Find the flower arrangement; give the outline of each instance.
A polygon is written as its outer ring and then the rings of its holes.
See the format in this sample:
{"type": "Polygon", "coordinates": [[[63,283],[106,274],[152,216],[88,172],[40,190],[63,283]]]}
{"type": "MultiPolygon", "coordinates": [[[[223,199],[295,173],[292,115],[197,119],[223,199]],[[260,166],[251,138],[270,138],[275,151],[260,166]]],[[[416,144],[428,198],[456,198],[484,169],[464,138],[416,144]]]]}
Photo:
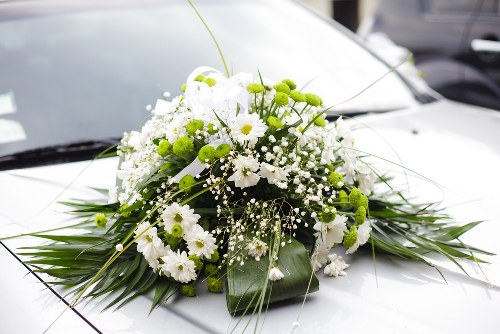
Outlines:
{"type": "Polygon", "coordinates": [[[490,254],[464,244],[457,238],[479,223],[457,224],[432,206],[411,204],[400,192],[377,186],[389,184],[389,179],[364,160],[365,154],[356,148],[354,138],[342,118],[330,123],[320,96],[302,92],[290,78],[277,82],[243,72],[229,77],[212,68],[200,67],[189,75],[180,95],[171,99],[168,93],[150,109],[152,116],[139,131],[125,133],[116,151],[120,159],[116,188],[111,189],[108,203],[70,203],[78,214],[87,217],[84,233],[77,235],[35,235],[54,241],[47,245],[33,246],[31,263],[44,266],[38,270],[57,278],[53,283],[73,288],[76,295],[72,307],[83,297],[96,297],[120,290],[107,307],[123,305],[139,295],[154,291],[152,308],[160,306],[177,292],[188,297],[195,296],[199,288],[215,293],[226,292],[228,310],[232,313],[260,310],[264,304],[314,292],[320,288],[316,274],[334,277],[346,275],[348,265],[342,257],[342,253],[352,254],[365,244],[374,251],[434,265],[428,258],[428,254],[440,254],[460,266],[456,259],[479,261],[473,253],[490,254]]]}

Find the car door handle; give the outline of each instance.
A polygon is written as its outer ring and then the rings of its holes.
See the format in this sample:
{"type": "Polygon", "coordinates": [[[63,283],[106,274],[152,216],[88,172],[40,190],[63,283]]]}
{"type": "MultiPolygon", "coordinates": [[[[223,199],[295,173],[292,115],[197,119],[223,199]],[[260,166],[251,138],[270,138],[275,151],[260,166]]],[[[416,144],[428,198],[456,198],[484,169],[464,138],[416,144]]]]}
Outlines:
{"type": "Polygon", "coordinates": [[[483,52],[500,53],[500,41],[495,41],[479,39],[473,39],[471,42],[471,48],[476,52],[483,52]]]}

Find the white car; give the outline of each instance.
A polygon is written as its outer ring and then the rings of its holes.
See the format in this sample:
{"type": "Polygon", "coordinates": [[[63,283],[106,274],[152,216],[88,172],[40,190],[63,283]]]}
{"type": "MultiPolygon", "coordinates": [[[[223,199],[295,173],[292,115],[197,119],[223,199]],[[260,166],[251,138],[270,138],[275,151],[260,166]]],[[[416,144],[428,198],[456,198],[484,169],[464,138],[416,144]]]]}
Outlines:
{"type": "MultiPolygon", "coordinates": [[[[72,199],[93,199],[101,195],[96,189],[113,186],[118,162],[116,158],[86,160],[123,132],[139,127],[148,114],[143,108],[168,89],[175,95],[191,70],[200,65],[221,66],[211,41],[189,6],[181,1],[61,1],[0,2],[0,169],[0,236],[1,240],[0,311],[0,333],[241,333],[249,319],[248,315],[241,321],[227,313],[225,295],[200,291],[196,298],[177,298],[149,314],[152,295],[141,296],[119,310],[101,312],[103,304],[98,299],[69,310],[67,291],[51,287],[50,278],[33,273],[34,266],[24,265],[23,248],[43,241],[32,237],[5,239],[10,236],[57,228],[73,223],[61,201],[72,199]]],[[[485,221],[462,237],[464,242],[498,254],[500,229],[497,206],[500,199],[500,114],[494,111],[452,102],[429,92],[418,92],[340,27],[289,1],[253,1],[206,1],[196,5],[214,31],[235,72],[246,70],[274,78],[289,77],[302,84],[314,78],[307,88],[322,96],[326,105],[336,105],[332,114],[357,114],[351,122],[360,148],[373,154],[372,161],[391,170],[402,186],[408,179],[410,195],[424,201],[442,201],[448,212],[461,222],[485,221]]],[[[320,290],[309,295],[303,307],[301,297],[271,305],[257,333],[290,333],[295,323],[295,333],[497,333],[500,327],[500,262],[494,257],[484,258],[492,264],[464,264],[468,276],[446,261],[436,260],[447,281],[433,268],[377,253],[375,265],[369,249],[346,258],[350,265],[346,277],[332,278],[319,274],[320,290]]],[[[246,330],[254,332],[251,323],[246,330]]]]}

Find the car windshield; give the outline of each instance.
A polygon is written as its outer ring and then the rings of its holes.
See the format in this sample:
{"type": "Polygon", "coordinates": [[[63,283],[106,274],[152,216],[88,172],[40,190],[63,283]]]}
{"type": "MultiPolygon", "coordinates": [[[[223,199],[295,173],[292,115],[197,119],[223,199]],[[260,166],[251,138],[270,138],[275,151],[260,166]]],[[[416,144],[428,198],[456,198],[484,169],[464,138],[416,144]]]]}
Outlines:
{"type": "MultiPolygon", "coordinates": [[[[152,104],[166,91],[176,95],[192,70],[203,64],[223,70],[222,63],[213,42],[199,19],[185,1],[16,1],[0,3],[0,156],[46,147],[92,140],[97,141],[109,138],[118,138],[126,131],[139,128],[149,115],[144,106],[152,104]]],[[[388,67],[335,25],[290,1],[252,1],[200,1],[195,4],[217,37],[232,72],[252,72],[276,80],[290,78],[300,84],[311,83],[303,90],[318,93],[327,105],[338,104],[354,96],[389,71],[388,67]]],[[[408,107],[418,103],[410,90],[396,73],[390,73],[361,95],[332,109],[337,113],[383,111],[408,107]]]]}

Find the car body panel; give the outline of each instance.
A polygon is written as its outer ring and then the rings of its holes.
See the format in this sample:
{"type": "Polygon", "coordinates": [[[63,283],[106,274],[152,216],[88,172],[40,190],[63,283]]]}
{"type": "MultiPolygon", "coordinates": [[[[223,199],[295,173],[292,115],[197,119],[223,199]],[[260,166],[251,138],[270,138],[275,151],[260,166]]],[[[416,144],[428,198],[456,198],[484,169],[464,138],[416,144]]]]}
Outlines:
{"type": "MultiPolygon", "coordinates": [[[[470,277],[445,261],[436,260],[446,279],[447,284],[435,269],[427,266],[377,254],[375,266],[369,248],[345,258],[350,265],[346,277],[330,278],[319,272],[320,291],[308,296],[302,309],[302,297],[271,305],[265,317],[262,333],[289,333],[298,316],[300,325],[295,333],[359,333],[363,332],[406,333],[495,333],[500,327],[500,261],[495,257],[485,258],[493,263],[481,265],[484,275],[475,265],[464,265],[470,277]],[[492,285],[487,284],[484,274],[492,285]]],[[[444,100],[405,110],[364,116],[350,121],[356,129],[354,135],[361,149],[394,162],[386,165],[393,170],[397,182],[410,181],[412,197],[435,202],[442,200],[449,212],[462,222],[485,220],[481,225],[463,236],[463,241],[495,253],[500,253],[500,221],[497,213],[500,184],[500,115],[493,111],[444,100]],[[442,185],[437,185],[420,177],[414,177],[408,168],[442,185]],[[407,167],[407,178],[398,164],[407,167]]],[[[0,222],[2,236],[32,232],[70,223],[66,207],[56,202],[73,198],[92,199],[99,195],[92,187],[105,188],[113,185],[117,166],[117,158],[0,172],[0,182],[3,190],[0,194],[1,211],[0,222]]],[[[201,284],[196,298],[178,298],[148,315],[151,296],[140,297],[119,311],[99,313],[103,300],[79,305],[78,310],[103,332],[137,333],[196,332],[222,333],[229,332],[237,325],[239,318],[228,315],[224,294],[209,294],[201,284]]],[[[19,251],[18,247],[37,244],[41,241],[32,237],[4,241],[10,249],[19,251]]],[[[240,333],[250,318],[244,318],[234,332],[240,333]]],[[[371,159],[378,166],[383,161],[372,155],[371,159]]],[[[1,296],[9,287],[0,285],[1,296]]],[[[251,323],[248,331],[254,331],[251,323]]]]}

